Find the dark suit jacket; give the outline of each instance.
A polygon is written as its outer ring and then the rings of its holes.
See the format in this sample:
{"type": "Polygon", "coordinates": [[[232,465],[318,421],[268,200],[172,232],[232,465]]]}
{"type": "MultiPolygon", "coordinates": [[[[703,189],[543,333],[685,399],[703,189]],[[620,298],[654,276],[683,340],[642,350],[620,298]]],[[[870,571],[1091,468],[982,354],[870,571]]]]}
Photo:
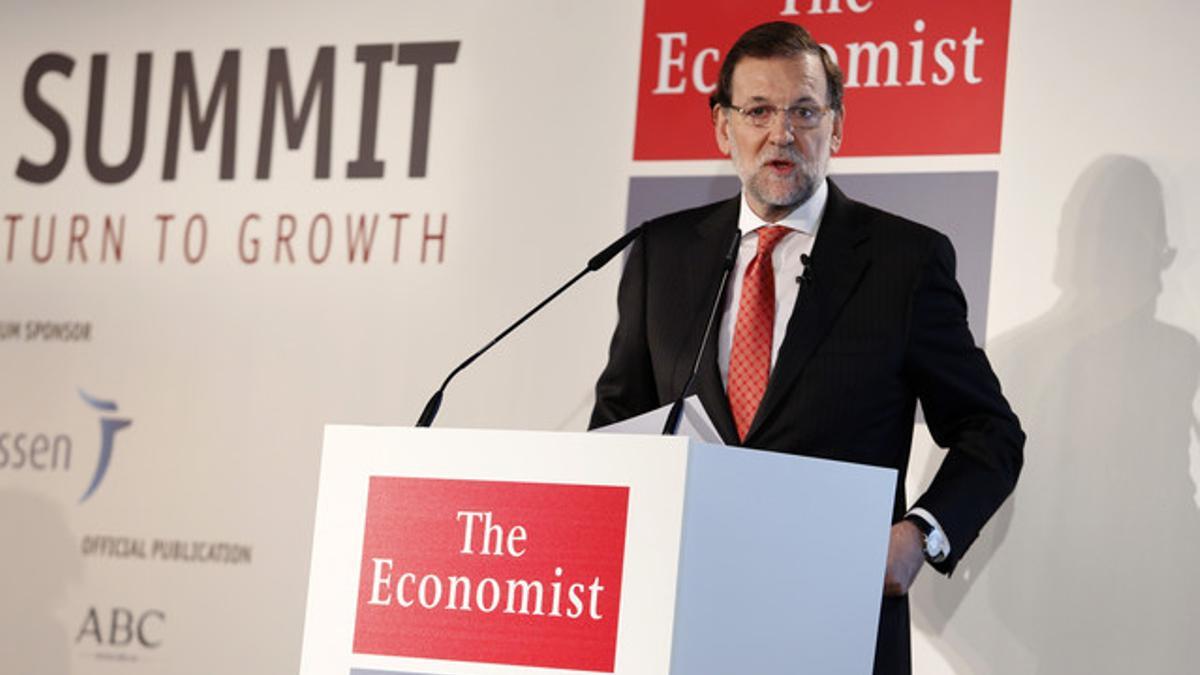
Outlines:
{"type": "MultiPolygon", "coordinates": [[[[948,574],[1013,488],[1021,467],[1024,435],[983,352],[977,348],[968,329],[966,301],[955,279],[954,249],[944,234],[847,198],[830,181],[828,201],[811,256],[813,283],[801,290],[760,407],[745,439],[739,443],[716,361],[715,338],[707,346],[697,384],[697,394],[727,444],[889,467],[900,470],[893,519],[901,519],[908,508],[904,485],[918,398],[932,437],[949,451],[930,486],[915,504],[935,514],[951,542],[951,557],[936,567],[948,574]]],[[[678,396],[688,377],[720,275],[721,263],[737,228],[739,202],[736,198],[650,220],[629,255],[619,289],[619,316],[608,363],[597,384],[591,427],[618,421],[667,404],[678,396]]],[[[910,673],[908,608],[906,599],[884,599],[876,655],[875,673],[910,673]]]]}

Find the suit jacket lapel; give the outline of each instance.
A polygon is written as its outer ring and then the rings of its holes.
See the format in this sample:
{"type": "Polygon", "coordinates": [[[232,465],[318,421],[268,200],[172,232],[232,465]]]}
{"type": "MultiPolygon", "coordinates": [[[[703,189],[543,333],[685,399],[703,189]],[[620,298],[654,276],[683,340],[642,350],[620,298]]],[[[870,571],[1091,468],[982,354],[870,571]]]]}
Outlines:
{"type": "Polygon", "coordinates": [[[697,379],[697,392],[704,407],[720,436],[727,445],[739,445],[740,443],[725,388],[722,383],[717,360],[717,333],[720,326],[714,328],[714,333],[706,347],[701,366],[697,379]]]}
{"type": "MultiPolygon", "coordinates": [[[[719,434],[727,444],[734,445],[738,443],[736,428],[717,364],[717,350],[720,314],[703,353],[694,389],[719,434]]],[[[740,194],[716,210],[707,218],[696,226],[706,250],[715,251],[716,264],[712,268],[719,272],[721,263],[737,228],[740,199],[740,194]]],[[[679,360],[687,362],[680,367],[689,370],[704,329],[704,325],[712,298],[719,283],[719,276],[713,274],[709,281],[698,288],[697,292],[703,295],[702,305],[704,314],[695,342],[677,356],[679,360]]]]}
{"type": "Polygon", "coordinates": [[[854,214],[855,206],[830,180],[828,199],[812,254],[812,283],[798,294],[795,306],[763,399],[745,439],[749,442],[774,411],[786,398],[792,386],[833,324],[840,310],[853,291],[870,262],[862,245],[870,234],[854,214]]]}

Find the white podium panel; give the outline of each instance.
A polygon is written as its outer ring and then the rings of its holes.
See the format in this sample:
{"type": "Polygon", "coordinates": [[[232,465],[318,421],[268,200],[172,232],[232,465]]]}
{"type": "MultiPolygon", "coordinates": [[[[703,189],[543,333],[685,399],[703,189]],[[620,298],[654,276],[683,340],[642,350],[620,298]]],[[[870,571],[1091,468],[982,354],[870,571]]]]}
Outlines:
{"type": "Polygon", "coordinates": [[[693,675],[699,673],[870,673],[896,472],[879,469],[654,436],[329,426],[326,431],[320,476],[301,667],[303,675],[452,675],[587,672],[693,675]]]}

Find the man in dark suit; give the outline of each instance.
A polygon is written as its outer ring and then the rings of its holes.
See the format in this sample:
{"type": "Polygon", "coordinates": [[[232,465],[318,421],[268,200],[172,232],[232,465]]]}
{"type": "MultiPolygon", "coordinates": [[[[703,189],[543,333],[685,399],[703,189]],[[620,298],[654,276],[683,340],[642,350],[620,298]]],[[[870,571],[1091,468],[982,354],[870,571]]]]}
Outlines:
{"type": "Polygon", "coordinates": [[[619,318],[606,367],[598,382],[591,426],[601,426],[663,406],[678,396],[687,381],[729,246],[740,235],[738,261],[725,296],[718,338],[706,347],[697,386],[700,400],[728,444],[890,467],[899,470],[875,660],[876,674],[911,672],[907,592],[924,560],[947,575],[1013,488],[1021,467],[1024,436],[983,353],[976,347],[967,325],[965,299],[955,279],[953,248],[945,235],[845,197],[826,177],[829,156],[839,148],[843,132],[842,78],[837,66],[801,26],[776,21],[747,31],[727,53],[711,103],[717,143],[732,160],[742,182],[742,194],[734,199],[664,216],[648,223],[629,256],[619,290],[619,318]],[[949,451],[927,491],[910,506],[903,487],[918,399],[933,439],[949,451]]]}

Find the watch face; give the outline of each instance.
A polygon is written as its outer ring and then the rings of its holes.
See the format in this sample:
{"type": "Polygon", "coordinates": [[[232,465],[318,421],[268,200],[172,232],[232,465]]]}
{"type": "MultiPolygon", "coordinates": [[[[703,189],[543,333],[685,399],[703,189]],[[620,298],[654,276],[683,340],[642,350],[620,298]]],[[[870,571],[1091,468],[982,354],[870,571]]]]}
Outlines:
{"type": "Polygon", "coordinates": [[[944,538],[940,531],[934,530],[925,537],[925,554],[931,558],[937,559],[943,555],[944,543],[944,538]]]}

